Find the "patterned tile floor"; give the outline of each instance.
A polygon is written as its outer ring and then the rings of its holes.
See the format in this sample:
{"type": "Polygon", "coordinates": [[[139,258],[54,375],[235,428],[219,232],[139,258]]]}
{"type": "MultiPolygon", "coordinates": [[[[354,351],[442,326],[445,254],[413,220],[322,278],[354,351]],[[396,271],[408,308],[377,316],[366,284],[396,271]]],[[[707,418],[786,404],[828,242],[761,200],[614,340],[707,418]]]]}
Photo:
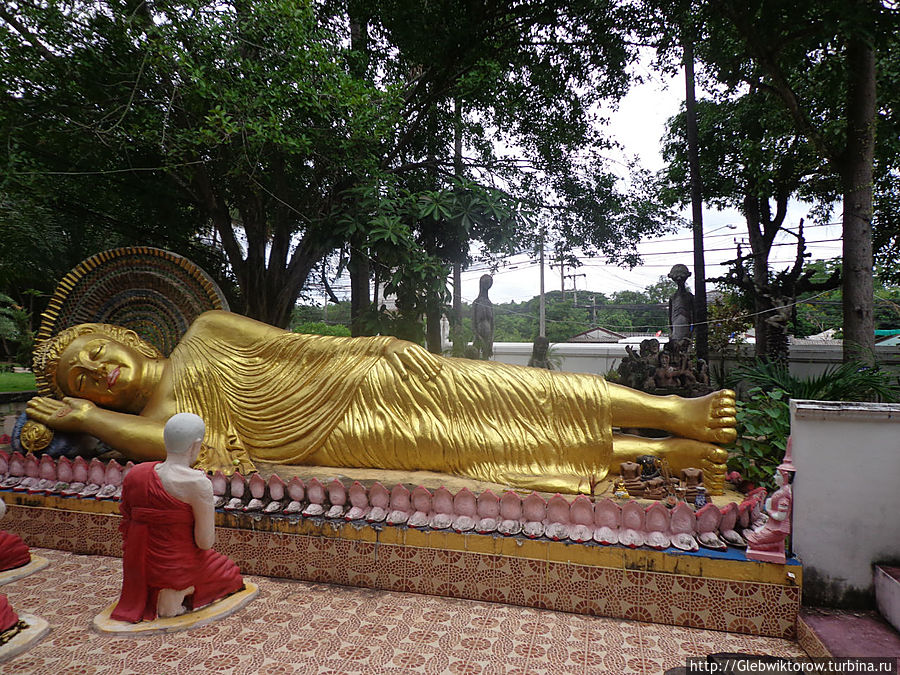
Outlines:
{"type": "Polygon", "coordinates": [[[259,577],[247,577],[260,586],[260,596],[240,612],[217,623],[183,632],[140,638],[101,636],[89,627],[94,616],[118,597],[121,569],[120,558],[78,555],[49,549],[33,549],[52,562],[46,569],[0,588],[16,609],[46,618],[53,631],[34,649],[0,666],[0,673],[56,675],[221,673],[279,675],[310,673],[341,675],[349,673],[425,673],[504,674],[525,673],[638,673],[658,675],[668,668],[684,665],[685,657],[723,651],[790,656],[804,656],[798,644],[784,640],[563,613],[505,605],[259,577]]]}

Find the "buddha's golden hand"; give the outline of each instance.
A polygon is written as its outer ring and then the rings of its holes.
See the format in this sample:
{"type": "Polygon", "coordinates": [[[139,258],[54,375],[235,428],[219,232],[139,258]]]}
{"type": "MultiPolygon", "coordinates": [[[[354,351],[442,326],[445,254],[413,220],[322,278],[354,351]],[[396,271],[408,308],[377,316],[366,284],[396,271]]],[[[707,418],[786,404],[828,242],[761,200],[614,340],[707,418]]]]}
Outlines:
{"type": "Polygon", "coordinates": [[[89,417],[96,407],[93,403],[85,399],[66,397],[61,401],[46,397],[34,397],[27,404],[26,410],[28,417],[56,430],[79,433],[87,431],[87,425],[89,417]]]}
{"type": "Polygon", "coordinates": [[[414,377],[427,381],[434,379],[441,372],[442,364],[440,358],[421,347],[412,343],[401,340],[397,340],[390,343],[386,348],[384,356],[404,380],[414,377]]]}

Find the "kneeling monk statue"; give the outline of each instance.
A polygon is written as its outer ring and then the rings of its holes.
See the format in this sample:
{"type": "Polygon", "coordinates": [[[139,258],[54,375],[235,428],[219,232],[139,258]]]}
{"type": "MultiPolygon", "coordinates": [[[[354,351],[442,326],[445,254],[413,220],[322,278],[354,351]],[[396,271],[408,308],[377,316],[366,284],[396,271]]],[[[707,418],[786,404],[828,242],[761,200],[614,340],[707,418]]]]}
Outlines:
{"type": "MultiPolygon", "coordinates": [[[[19,536],[13,533],[0,530],[0,572],[24,566],[31,562],[31,554],[29,548],[19,536]]],[[[4,501],[0,498],[0,519],[2,519],[6,513],[6,506],[4,501]]]]}
{"type": "Polygon", "coordinates": [[[648,453],[667,458],[675,473],[689,467],[701,468],[712,492],[723,487],[727,453],[719,447],[736,439],[734,393],[724,390],[696,399],[653,395],[610,383],[596,375],[559,372],[434,355],[414,344],[390,337],[346,338],[294,334],[229,312],[212,311],[199,315],[167,359],[128,329],[101,324],[82,324],[65,330],[41,344],[34,357],[37,380],[63,400],[40,397],[28,402],[28,416],[55,429],[92,434],[136,460],[163,457],[163,424],[176,411],[192,411],[207,420],[208,434],[196,466],[206,470],[253,471],[253,460],[286,464],[435,471],[522,488],[573,493],[589,491],[591,483],[604,479],[610,467],[648,453]],[[613,433],[615,427],[663,429],[672,437],[652,439],[613,433]]]}
{"type": "Polygon", "coordinates": [[[124,481],[120,508],[123,519],[120,528],[123,538],[123,583],[120,598],[111,615],[112,619],[134,623],[157,618],[178,616],[186,611],[185,600],[191,610],[200,608],[241,589],[243,581],[235,562],[211,549],[215,539],[212,483],[200,472],[190,467],[200,450],[205,429],[203,420],[189,412],[173,416],[164,426],[165,461],[139,464],[128,473],[124,481]]]}

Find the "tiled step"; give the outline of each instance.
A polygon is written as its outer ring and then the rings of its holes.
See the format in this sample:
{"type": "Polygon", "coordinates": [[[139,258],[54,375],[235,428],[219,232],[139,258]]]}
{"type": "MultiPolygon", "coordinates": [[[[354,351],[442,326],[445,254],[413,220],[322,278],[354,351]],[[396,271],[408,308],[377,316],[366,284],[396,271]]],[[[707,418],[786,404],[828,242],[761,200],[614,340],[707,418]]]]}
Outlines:
{"type": "Polygon", "coordinates": [[[802,608],[798,617],[798,641],[810,656],[819,657],[831,656],[836,657],[900,657],[900,634],[875,611],[854,611],[808,608],[802,608]]]}

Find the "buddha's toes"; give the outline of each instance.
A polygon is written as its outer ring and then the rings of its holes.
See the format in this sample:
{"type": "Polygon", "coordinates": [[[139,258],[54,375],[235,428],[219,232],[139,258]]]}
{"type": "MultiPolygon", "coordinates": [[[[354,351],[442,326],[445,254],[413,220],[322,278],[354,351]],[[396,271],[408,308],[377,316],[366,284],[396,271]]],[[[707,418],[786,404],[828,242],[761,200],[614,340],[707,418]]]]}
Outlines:
{"type": "Polygon", "coordinates": [[[686,412],[683,419],[687,426],[679,435],[697,440],[724,445],[732,443],[736,438],[736,412],[734,391],[728,390],[720,390],[703,397],[684,400],[686,412]]]}
{"type": "Polygon", "coordinates": [[[700,467],[703,472],[703,482],[709,494],[714,495],[719,495],[724,493],[725,474],[727,469],[726,464],[728,456],[728,452],[720,448],[713,446],[708,446],[700,463],[700,467]]]}

